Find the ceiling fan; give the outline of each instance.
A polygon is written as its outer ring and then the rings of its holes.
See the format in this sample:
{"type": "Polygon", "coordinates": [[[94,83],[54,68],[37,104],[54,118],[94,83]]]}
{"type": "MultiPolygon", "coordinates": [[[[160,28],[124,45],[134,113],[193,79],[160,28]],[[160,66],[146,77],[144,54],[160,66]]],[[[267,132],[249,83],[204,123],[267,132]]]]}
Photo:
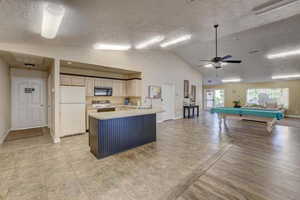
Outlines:
{"type": "Polygon", "coordinates": [[[219,69],[223,67],[221,66],[227,65],[225,64],[230,63],[239,64],[243,62],[240,60],[227,60],[233,57],[231,55],[227,55],[223,57],[219,57],[218,54],[218,29],[219,25],[217,24],[218,25],[214,25],[215,31],[215,35],[216,39],[215,40],[216,56],[210,60],[199,60],[202,61],[209,62],[215,69],[219,69]]]}

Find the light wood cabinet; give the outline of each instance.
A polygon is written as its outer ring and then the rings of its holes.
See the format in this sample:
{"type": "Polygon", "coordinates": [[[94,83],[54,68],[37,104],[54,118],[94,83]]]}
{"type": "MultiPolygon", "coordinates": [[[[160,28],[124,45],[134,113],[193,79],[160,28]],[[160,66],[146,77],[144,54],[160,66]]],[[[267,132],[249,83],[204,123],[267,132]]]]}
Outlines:
{"type": "Polygon", "coordinates": [[[86,92],[86,96],[94,96],[94,89],[95,85],[94,82],[94,78],[86,78],[85,80],[86,92]]]}
{"type": "Polygon", "coordinates": [[[113,80],[109,79],[96,78],[95,81],[95,87],[111,87],[112,89],[113,85],[113,80]]]}
{"type": "Polygon", "coordinates": [[[142,96],[142,93],[141,80],[128,80],[126,83],[126,88],[127,96],[130,96],[135,97],[142,96]]]}
{"type": "Polygon", "coordinates": [[[72,81],[71,76],[64,75],[60,75],[60,85],[71,85],[71,79],[72,81]]]}
{"type": "Polygon", "coordinates": [[[117,80],[98,78],[91,78],[75,76],[67,75],[60,75],[60,85],[75,86],[85,86],[86,88],[86,96],[94,96],[94,88],[97,87],[106,87],[113,88],[113,96],[120,97],[127,97],[125,96],[132,97],[138,97],[142,96],[142,84],[141,80],[129,80],[125,81],[121,80],[117,80]]]}
{"type": "Polygon", "coordinates": [[[80,77],[67,75],[60,75],[60,85],[75,86],[85,86],[85,79],[84,77],[80,77]]]}
{"type": "Polygon", "coordinates": [[[84,77],[80,77],[72,76],[71,79],[71,85],[74,86],[85,86],[85,78],[84,77]]]}
{"type": "Polygon", "coordinates": [[[117,96],[122,97],[126,96],[126,85],[125,81],[121,80],[113,80],[113,96],[117,96]]]}

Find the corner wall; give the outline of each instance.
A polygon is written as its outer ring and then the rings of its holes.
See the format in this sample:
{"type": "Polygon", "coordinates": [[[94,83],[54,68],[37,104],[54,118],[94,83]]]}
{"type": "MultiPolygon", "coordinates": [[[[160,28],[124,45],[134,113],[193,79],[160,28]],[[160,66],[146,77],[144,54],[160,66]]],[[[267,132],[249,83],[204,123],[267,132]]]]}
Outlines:
{"type": "Polygon", "coordinates": [[[10,84],[10,80],[9,67],[1,58],[0,61],[0,91],[1,95],[0,100],[0,145],[4,140],[10,129],[11,125],[11,99],[10,84]]]}

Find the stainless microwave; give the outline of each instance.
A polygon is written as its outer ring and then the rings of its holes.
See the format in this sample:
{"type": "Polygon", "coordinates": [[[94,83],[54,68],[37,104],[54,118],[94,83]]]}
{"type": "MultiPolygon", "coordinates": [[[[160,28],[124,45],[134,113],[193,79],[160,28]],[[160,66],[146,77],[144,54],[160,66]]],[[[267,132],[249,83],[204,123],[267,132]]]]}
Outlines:
{"type": "Polygon", "coordinates": [[[95,87],[94,90],[94,96],[112,96],[112,88],[106,87],[95,87]]]}

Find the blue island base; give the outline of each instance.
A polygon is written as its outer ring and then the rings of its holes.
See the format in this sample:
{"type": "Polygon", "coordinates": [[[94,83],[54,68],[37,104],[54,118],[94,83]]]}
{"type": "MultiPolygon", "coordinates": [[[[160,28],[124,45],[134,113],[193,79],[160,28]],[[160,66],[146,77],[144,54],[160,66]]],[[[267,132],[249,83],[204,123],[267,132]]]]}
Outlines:
{"type": "Polygon", "coordinates": [[[128,117],[102,120],[97,119],[91,116],[89,120],[89,139],[90,151],[99,159],[139,146],[156,141],[156,114],[147,114],[149,115],[144,115],[128,117]]]}

